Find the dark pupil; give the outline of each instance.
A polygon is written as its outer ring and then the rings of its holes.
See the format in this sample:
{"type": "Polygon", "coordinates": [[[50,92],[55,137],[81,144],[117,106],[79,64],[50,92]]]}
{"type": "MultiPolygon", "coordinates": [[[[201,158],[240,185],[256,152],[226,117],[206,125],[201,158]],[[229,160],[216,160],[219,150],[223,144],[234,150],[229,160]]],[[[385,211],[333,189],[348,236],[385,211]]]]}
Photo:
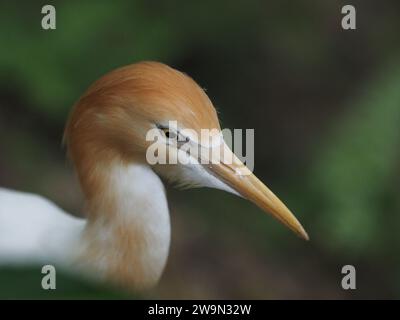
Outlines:
{"type": "Polygon", "coordinates": [[[166,130],[165,134],[168,139],[172,138],[173,134],[170,132],[172,131],[166,130]]]}

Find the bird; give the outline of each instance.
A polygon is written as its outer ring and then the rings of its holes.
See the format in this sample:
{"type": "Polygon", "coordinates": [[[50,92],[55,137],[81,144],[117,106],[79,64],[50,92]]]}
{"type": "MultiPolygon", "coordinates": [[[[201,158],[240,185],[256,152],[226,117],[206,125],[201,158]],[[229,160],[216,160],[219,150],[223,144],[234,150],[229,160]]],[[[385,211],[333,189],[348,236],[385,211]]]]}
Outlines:
{"type": "MultiPolygon", "coordinates": [[[[237,158],[223,139],[216,145],[201,146],[209,151],[214,148],[222,149],[235,159],[229,164],[222,159],[212,164],[202,164],[199,158],[184,152],[183,157],[190,157],[191,162],[171,164],[149,164],[146,157],[151,141],[146,140],[146,133],[153,130],[159,133],[158,146],[168,146],[165,151],[170,157],[173,151],[180,152],[179,137],[189,128],[198,134],[203,128],[221,132],[216,109],[204,90],[188,75],[160,62],[150,61],[141,61],[112,70],[95,81],[72,107],[66,123],[63,140],[84,196],[84,217],[77,217],[64,211],[51,201],[39,195],[0,188],[0,264],[49,263],[93,277],[107,283],[135,290],[147,289],[155,286],[159,281],[165,267],[169,252],[171,231],[169,210],[164,182],[187,188],[206,187],[220,189],[240,196],[252,202],[264,211],[268,212],[302,238],[308,240],[308,235],[291,211],[237,158]],[[174,120],[178,126],[168,125],[174,120]]],[[[184,141],[196,145],[200,144],[193,137],[183,136],[184,141]]]]}

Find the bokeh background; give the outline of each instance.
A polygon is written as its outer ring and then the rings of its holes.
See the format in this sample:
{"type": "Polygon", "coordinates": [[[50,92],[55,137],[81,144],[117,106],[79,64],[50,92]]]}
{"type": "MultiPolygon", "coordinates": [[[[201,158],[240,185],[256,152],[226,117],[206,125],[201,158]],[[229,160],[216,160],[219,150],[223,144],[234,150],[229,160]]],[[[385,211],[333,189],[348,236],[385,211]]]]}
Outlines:
{"type": "MultiPolygon", "coordinates": [[[[168,188],[172,225],[171,255],[159,286],[141,296],[147,298],[204,298],[309,299],[400,298],[400,200],[399,195],[400,153],[400,3],[396,1],[349,1],[357,10],[357,29],[345,31],[341,27],[343,1],[236,0],[232,1],[119,1],[1,1],[0,13],[0,186],[41,194],[51,199],[67,211],[81,213],[82,197],[71,166],[65,159],[65,151],[61,144],[64,123],[71,107],[92,81],[114,68],[142,60],[159,60],[188,73],[205,88],[219,111],[223,128],[255,128],[255,173],[280,196],[300,219],[310,235],[311,242],[301,241],[277,222],[243,199],[215,190],[206,189],[179,191],[168,188]],[[41,6],[52,3],[57,9],[57,29],[52,31],[41,30],[41,6]],[[341,267],[347,264],[355,265],[357,272],[357,290],[345,291],[341,288],[341,267]]],[[[41,273],[35,266],[0,269],[0,298],[131,298],[129,294],[88,282],[59,272],[56,292],[46,292],[40,289],[41,273]]]]}

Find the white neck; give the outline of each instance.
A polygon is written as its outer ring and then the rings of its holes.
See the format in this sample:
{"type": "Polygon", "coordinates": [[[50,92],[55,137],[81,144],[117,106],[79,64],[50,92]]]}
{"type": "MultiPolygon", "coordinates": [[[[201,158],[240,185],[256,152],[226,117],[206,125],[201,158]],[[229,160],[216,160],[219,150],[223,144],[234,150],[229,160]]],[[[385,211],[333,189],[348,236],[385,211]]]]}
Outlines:
{"type": "Polygon", "coordinates": [[[130,165],[114,164],[110,168],[105,189],[96,196],[89,205],[97,211],[92,213],[95,218],[90,218],[84,233],[84,247],[81,256],[81,261],[100,272],[108,279],[117,283],[137,287],[149,287],[157,282],[164,268],[168,255],[170,240],[170,225],[168,207],[164,187],[159,177],[146,165],[134,164],[130,165]]]}

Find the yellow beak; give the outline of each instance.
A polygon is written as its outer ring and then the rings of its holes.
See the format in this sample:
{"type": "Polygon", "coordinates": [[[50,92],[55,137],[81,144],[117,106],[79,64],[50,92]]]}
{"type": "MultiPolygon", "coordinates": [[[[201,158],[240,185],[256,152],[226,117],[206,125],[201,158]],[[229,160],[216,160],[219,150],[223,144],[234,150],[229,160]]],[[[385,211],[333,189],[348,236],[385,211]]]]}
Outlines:
{"type": "Polygon", "coordinates": [[[242,196],[255,204],[260,208],[266,212],[268,212],[302,238],[308,240],[309,238],[307,233],[297,219],[275,194],[256,177],[234,154],[225,144],[221,147],[224,153],[223,160],[219,161],[214,164],[205,165],[211,173],[219,179],[224,182],[242,196]],[[225,160],[229,158],[229,162],[225,160]]]}

